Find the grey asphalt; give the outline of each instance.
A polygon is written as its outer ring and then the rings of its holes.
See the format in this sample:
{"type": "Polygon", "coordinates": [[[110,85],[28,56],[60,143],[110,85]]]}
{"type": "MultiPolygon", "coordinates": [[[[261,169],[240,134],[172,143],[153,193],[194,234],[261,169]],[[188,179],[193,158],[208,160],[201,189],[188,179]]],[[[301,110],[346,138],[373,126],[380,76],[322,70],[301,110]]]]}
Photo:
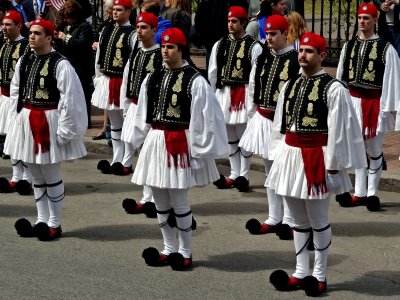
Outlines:
{"type": "MultiPolygon", "coordinates": [[[[269,284],[268,279],[273,270],[283,269],[290,273],[294,271],[295,261],[293,241],[281,241],[274,235],[251,236],[244,227],[247,220],[254,217],[262,221],[266,218],[267,199],[264,184],[265,175],[254,167],[250,174],[252,190],[248,193],[240,193],[234,189],[218,190],[212,185],[202,188],[193,188],[190,192],[190,203],[199,228],[193,232],[193,270],[181,272],[172,271],[169,267],[157,268],[146,266],[141,256],[143,249],[152,246],[162,249],[161,233],[156,220],[147,218],[143,215],[127,215],[121,207],[122,200],[127,197],[140,198],[141,188],[132,184],[129,176],[121,177],[100,174],[95,168],[99,159],[108,158],[108,154],[89,154],[86,158],[70,163],[64,163],[62,168],[66,191],[65,204],[62,223],[63,238],[49,242],[41,242],[33,238],[19,238],[13,227],[16,220],[22,216],[34,221],[36,214],[33,196],[19,196],[15,194],[0,194],[0,299],[298,299],[307,298],[303,291],[278,292],[269,284]]],[[[341,208],[332,197],[330,211],[333,235],[328,268],[328,292],[321,298],[334,299],[400,299],[400,246],[399,231],[400,198],[398,193],[379,192],[383,205],[382,210],[375,213],[368,212],[365,207],[341,208]]],[[[0,160],[0,176],[11,177],[10,161],[0,160]]],[[[220,171],[226,174],[228,170],[226,166],[220,165],[220,171]]]]}

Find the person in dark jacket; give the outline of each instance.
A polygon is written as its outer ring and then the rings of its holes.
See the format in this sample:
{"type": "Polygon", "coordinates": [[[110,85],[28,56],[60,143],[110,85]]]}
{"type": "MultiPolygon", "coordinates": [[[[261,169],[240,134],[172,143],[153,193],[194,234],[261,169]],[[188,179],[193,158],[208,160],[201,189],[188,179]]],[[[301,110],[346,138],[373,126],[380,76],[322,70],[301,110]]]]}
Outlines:
{"type": "Polygon", "coordinates": [[[92,45],[94,41],[94,37],[92,29],[89,23],[85,21],[85,17],[81,6],[76,0],[68,0],[60,11],[60,13],[63,18],[65,27],[56,34],[57,40],[57,50],[61,53],[66,56],[74,68],[81,82],[84,92],[86,101],[88,116],[88,126],[90,129],[91,103],[91,96],[94,91],[92,77],[94,74],[94,59],[92,49],[92,45]]]}

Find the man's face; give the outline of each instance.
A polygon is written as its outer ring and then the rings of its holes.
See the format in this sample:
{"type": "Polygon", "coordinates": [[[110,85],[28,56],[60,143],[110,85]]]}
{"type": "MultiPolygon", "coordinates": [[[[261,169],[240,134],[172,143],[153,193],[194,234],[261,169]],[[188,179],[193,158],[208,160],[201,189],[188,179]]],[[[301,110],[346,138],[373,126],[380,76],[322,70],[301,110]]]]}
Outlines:
{"type": "Polygon", "coordinates": [[[286,34],[286,30],[283,34],[280,30],[269,30],[267,31],[266,32],[266,40],[268,47],[276,51],[280,50],[284,48],[285,48],[287,41],[286,34]]]}
{"type": "Polygon", "coordinates": [[[374,31],[375,25],[377,21],[377,18],[372,16],[373,15],[361,14],[359,15],[358,16],[358,27],[359,31],[366,33],[370,33],[374,31]]]}
{"type": "Polygon", "coordinates": [[[298,58],[299,64],[303,69],[308,70],[312,70],[316,69],[321,66],[321,63],[325,56],[325,52],[323,52],[319,54],[318,53],[317,49],[311,46],[303,45],[301,45],[299,49],[298,58]]]}
{"type": "Polygon", "coordinates": [[[15,40],[19,35],[20,34],[21,24],[16,25],[14,21],[10,19],[3,19],[2,25],[2,29],[5,37],[9,38],[11,40],[15,40]]]}
{"type": "Polygon", "coordinates": [[[230,34],[234,35],[238,34],[244,30],[244,25],[239,22],[241,21],[237,18],[229,18],[228,21],[228,30],[230,34]]]}
{"type": "Polygon", "coordinates": [[[33,25],[30,27],[29,34],[29,44],[30,48],[35,49],[33,50],[41,49],[51,44],[52,37],[50,35],[46,36],[44,28],[38,25],[33,25]]]}
{"type": "Polygon", "coordinates": [[[130,11],[131,10],[124,7],[125,6],[118,5],[114,5],[113,8],[113,20],[119,24],[121,24],[126,23],[129,19],[130,11]]]}
{"type": "Polygon", "coordinates": [[[153,39],[156,29],[152,29],[150,25],[146,23],[142,22],[140,22],[136,25],[137,33],[137,37],[139,41],[145,41],[145,42],[150,40],[153,39]]]}
{"type": "Polygon", "coordinates": [[[179,51],[178,47],[176,44],[166,43],[164,44],[162,44],[162,55],[164,63],[168,66],[174,66],[178,63],[181,58],[182,60],[182,55],[181,51],[179,51]]]}
{"type": "Polygon", "coordinates": [[[287,0],[281,0],[276,4],[271,4],[272,10],[274,14],[278,14],[283,16],[284,15],[287,8],[286,1],[287,0]]]}

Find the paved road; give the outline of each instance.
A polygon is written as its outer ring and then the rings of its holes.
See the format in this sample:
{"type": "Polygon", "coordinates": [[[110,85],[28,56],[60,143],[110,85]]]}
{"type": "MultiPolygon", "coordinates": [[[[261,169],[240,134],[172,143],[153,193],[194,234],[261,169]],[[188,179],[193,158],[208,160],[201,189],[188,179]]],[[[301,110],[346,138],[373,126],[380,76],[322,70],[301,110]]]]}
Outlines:
{"type": "MultiPolygon", "coordinates": [[[[255,217],[261,220],[265,218],[266,194],[263,187],[264,173],[251,171],[251,182],[253,189],[250,193],[240,193],[234,190],[218,190],[211,186],[192,189],[190,196],[192,207],[198,226],[193,237],[194,269],[189,271],[175,272],[168,267],[154,268],[146,266],[141,257],[142,250],[150,246],[161,248],[161,233],[155,220],[126,214],[121,207],[122,199],[129,196],[138,197],[141,193],[140,188],[130,183],[130,177],[119,177],[99,174],[95,169],[98,160],[105,156],[93,154],[75,163],[64,163],[63,172],[67,196],[65,202],[63,225],[64,237],[53,242],[41,242],[33,238],[27,239],[18,237],[13,227],[16,218],[26,217],[34,222],[36,212],[32,196],[18,196],[14,194],[0,194],[0,299],[282,299],[305,298],[304,292],[298,291],[282,293],[274,290],[267,280],[272,271],[279,268],[292,272],[295,262],[293,241],[281,241],[274,235],[252,236],[243,227],[248,219],[255,217]]],[[[384,203],[382,212],[370,213],[363,207],[346,209],[338,207],[335,201],[331,200],[331,222],[334,235],[330,251],[327,298],[332,299],[400,299],[400,246],[399,231],[400,199],[397,193],[379,193],[384,203]]],[[[9,161],[0,160],[0,174],[9,177],[11,170],[9,161]]],[[[226,167],[222,166],[220,171],[227,172],[226,167]]]]}

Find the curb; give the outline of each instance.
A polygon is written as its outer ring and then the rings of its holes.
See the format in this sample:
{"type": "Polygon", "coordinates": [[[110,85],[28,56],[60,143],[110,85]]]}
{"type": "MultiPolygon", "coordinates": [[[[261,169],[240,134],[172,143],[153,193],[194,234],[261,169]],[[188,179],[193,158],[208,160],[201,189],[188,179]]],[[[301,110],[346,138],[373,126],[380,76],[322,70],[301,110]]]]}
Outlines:
{"type": "MultiPolygon", "coordinates": [[[[393,192],[400,193],[400,178],[394,178],[397,176],[387,171],[383,171],[379,186],[379,191],[393,192]]],[[[85,145],[88,153],[103,154],[112,156],[112,148],[105,143],[101,141],[92,141],[90,137],[85,136],[83,139],[85,145]]],[[[253,157],[250,168],[252,170],[260,172],[265,172],[264,164],[262,159],[258,157],[253,157]]],[[[226,157],[226,159],[217,159],[216,162],[218,165],[229,166],[229,161],[226,157]]],[[[349,174],[351,180],[354,186],[354,173],[349,174]]]]}

